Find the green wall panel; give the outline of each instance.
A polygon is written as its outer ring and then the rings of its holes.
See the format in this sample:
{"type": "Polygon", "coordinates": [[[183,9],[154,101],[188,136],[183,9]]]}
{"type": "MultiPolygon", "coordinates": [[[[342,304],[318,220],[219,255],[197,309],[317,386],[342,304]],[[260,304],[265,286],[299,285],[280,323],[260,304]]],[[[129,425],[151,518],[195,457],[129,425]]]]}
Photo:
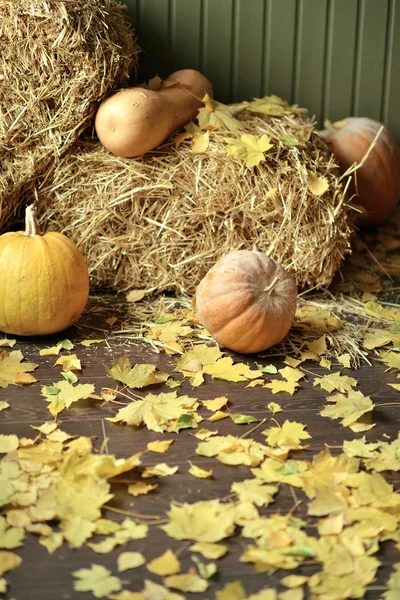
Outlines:
{"type": "Polygon", "coordinates": [[[388,12],[389,4],[388,0],[360,0],[360,4],[358,24],[358,42],[355,81],[354,110],[355,114],[365,115],[379,120],[382,112],[382,93],[384,82],[388,12]]]}
{"type": "Polygon", "coordinates": [[[324,117],[332,121],[340,120],[353,113],[354,84],[353,86],[357,42],[358,0],[336,0],[330,2],[328,20],[326,44],[325,84],[323,92],[324,98],[322,110],[324,117]]]}
{"type": "Polygon", "coordinates": [[[179,68],[193,68],[201,70],[213,83],[216,98],[223,102],[239,101],[266,94],[275,94],[307,108],[310,115],[314,115],[321,125],[326,118],[334,121],[352,115],[367,116],[384,121],[400,141],[400,0],[125,0],[142,49],[139,73],[136,80],[141,81],[158,74],[163,77],[179,68]]]}
{"type": "Polygon", "coordinates": [[[264,41],[265,49],[263,87],[263,94],[276,94],[294,103],[294,65],[296,42],[297,6],[297,0],[268,0],[266,4],[265,21],[265,37],[264,41]]]}

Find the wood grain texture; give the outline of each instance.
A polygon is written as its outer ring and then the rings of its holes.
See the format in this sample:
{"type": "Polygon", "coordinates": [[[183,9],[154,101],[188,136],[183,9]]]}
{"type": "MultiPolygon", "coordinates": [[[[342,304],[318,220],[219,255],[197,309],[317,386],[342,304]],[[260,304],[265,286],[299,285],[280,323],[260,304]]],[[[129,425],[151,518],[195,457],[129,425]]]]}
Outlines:
{"type": "MultiPolygon", "coordinates": [[[[195,452],[198,441],[193,435],[194,430],[184,430],[179,434],[150,432],[146,429],[111,423],[105,419],[116,413],[118,407],[88,399],[59,414],[59,425],[69,433],[95,437],[95,446],[98,450],[104,445],[106,451],[124,458],[145,448],[148,442],[158,439],[176,439],[165,455],[148,452],[142,456],[142,468],[162,462],[180,467],[176,475],[160,479],[158,489],[146,496],[136,498],[127,495],[125,483],[113,484],[114,499],[109,503],[117,510],[164,518],[171,502],[193,502],[228,497],[232,483],[250,477],[250,470],[246,467],[228,467],[211,458],[199,456],[195,452]],[[209,480],[194,479],[188,472],[190,461],[204,469],[214,468],[214,477],[209,480]]],[[[58,336],[42,338],[19,339],[14,349],[20,349],[26,359],[39,364],[35,374],[38,382],[27,387],[10,386],[0,390],[0,399],[9,401],[12,407],[0,413],[0,433],[32,437],[31,424],[39,425],[50,418],[45,399],[41,395],[41,387],[59,380],[60,366],[54,367],[56,357],[39,357],[39,350],[68,337],[75,345],[74,352],[80,357],[83,367],[80,383],[94,383],[97,394],[104,387],[114,387],[116,383],[107,376],[104,365],[111,366],[113,359],[123,355],[128,356],[132,364],[150,362],[167,371],[176,379],[182,378],[173,369],[175,359],[155,352],[145,342],[139,343],[114,334],[104,321],[116,311],[111,297],[108,311],[89,316],[98,299],[93,300],[83,321],[86,327],[74,327],[58,336]],[[79,342],[86,337],[101,337],[99,330],[110,330],[108,342],[85,348],[79,342]]],[[[51,556],[29,533],[23,548],[17,550],[23,559],[22,566],[6,575],[11,588],[4,598],[20,600],[91,599],[93,594],[74,592],[72,571],[95,564],[103,564],[117,575],[116,558],[123,551],[141,551],[148,561],[170,548],[179,552],[184,571],[193,565],[187,543],[170,539],[159,527],[154,526],[146,539],[130,542],[106,555],[98,555],[86,547],[72,551],[64,545],[51,556]]],[[[304,423],[312,437],[309,448],[295,456],[309,460],[327,446],[337,455],[343,440],[361,437],[318,414],[325,402],[325,392],[312,386],[313,374],[327,373],[317,363],[306,362],[302,365],[307,377],[293,397],[285,393],[274,397],[268,389],[259,387],[247,389],[243,383],[229,383],[208,378],[205,385],[194,389],[186,379],[178,391],[200,399],[209,399],[222,395],[227,395],[231,412],[250,414],[273,425],[267,404],[273,400],[280,403],[284,411],[274,416],[278,424],[288,419],[304,423]]],[[[366,435],[368,442],[397,437],[400,423],[400,413],[397,406],[378,406],[396,400],[396,392],[386,384],[396,382],[395,374],[386,372],[374,360],[372,366],[365,365],[356,371],[342,369],[343,373],[357,377],[362,392],[371,396],[377,406],[372,416],[376,426],[366,435]]],[[[248,594],[256,592],[266,585],[280,589],[279,581],[287,572],[280,570],[269,576],[256,572],[252,565],[240,562],[239,558],[247,540],[236,535],[228,541],[229,553],[218,561],[218,574],[212,578],[212,587],[200,597],[209,600],[228,582],[238,580],[242,582],[248,594]]],[[[259,512],[267,514],[279,512],[284,514],[293,509],[296,501],[306,499],[301,491],[282,485],[275,502],[259,512]]],[[[378,572],[378,584],[387,579],[392,564],[398,561],[398,553],[390,543],[384,543],[377,555],[383,565],[378,572]]],[[[201,425],[218,431],[221,435],[232,434],[241,436],[252,429],[255,425],[234,425],[230,418],[216,423],[204,421],[201,425]]],[[[126,588],[139,591],[145,578],[160,582],[160,578],[148,572],[144,566],[122,574],[121,578],[131,582],[126,588]]],[[[231,355],[254,366],[256,362],[283,366],[280,357],[240,356],[231,355]]],[[[384,473],[385,477],[399,489],[399,473],[384,473]]],[[[379,600],[382,592],[371,590],[365,596],[365,600],[379,600]]],[[[304,501],[295,511],[296,516],[305,518],[307,505],[304,501]]],[[[313,565],[301,567],[297,572],[310,574],[317,569],[313,565]]],[[[261,427],[250,435],[259,442],[264,440],[261,427]]],[[[105,516],[122,521],[125,515],[108,511],[105,516]]],[[[133,471],[120,477],[125,480],[135,480],[133,471]]],[[[168,389],[159,384],[150,389],[155,392],[168,389]]],[[[202,408],[199,412],[205,419],[210,413],[202,408]]],[[[315,535],[315,527],[309,526],[307,532],[315,535]]],[[[201,596],[188,594],[188,598],[201,596]]]]}

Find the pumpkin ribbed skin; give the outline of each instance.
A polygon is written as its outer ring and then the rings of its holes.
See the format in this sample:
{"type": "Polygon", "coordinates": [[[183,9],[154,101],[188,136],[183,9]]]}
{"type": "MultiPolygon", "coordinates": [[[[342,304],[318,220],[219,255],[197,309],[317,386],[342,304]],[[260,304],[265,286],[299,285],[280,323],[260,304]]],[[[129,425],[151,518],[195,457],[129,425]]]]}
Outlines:
{"type": "MultiPolygon", "coordinates": [[[[366,161],[353,175],[353,182],[349,190],[351,194],[355,194],[355,202],[365,209],[366,214],[361,215],[358,221],[359,226],[379,225],[387,219],[395,208],[400,198],[400,150],[394,138],[385,126],[366,161]]],[[[335,124],[330,128],[319,132],[332,143],[333,152],[343,173],[355,163],[360,163],[383,124],[370,118],[356,117],[350,117],[338,124],[345,125],[335,129],[335,124]]]]}
{"type": "Polygon", "coordinates": [[[62,234],[54,232],[50,232],[43,235],[26,235],[22,232],[10,232],[0,236],[0,330],[5,333],[24,336],[49,334],[61,331],[73,324],[83,312],[87,302],[89,291],[89,278],[85,259],[75,244],[62,234]]]}
{"type": "Polygon", "coordinates": [[[261,252],[244,250],[242,251],[233,251],[221,259],[209,270],[196,289],[196,306],[200,322],[221,345],[240,353],[253,353],[265,350],[283,340],[292,325],[295,316],[297,289],[295,282],[288,274],[283,267],[261,252]]]}

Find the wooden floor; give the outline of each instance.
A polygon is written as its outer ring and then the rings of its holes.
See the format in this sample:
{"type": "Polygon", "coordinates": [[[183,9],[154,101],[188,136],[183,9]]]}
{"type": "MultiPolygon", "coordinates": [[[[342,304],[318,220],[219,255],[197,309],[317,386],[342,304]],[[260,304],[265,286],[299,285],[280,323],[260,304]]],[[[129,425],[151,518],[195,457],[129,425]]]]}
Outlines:
{"type": "MultiPolygon", "coordinates": [[[[74,592],[72,572],[95,563],[104,565],[117,575],[116,558],[121,551],[129,550],[142,552],[148,562],[168,548],[179,550],[184,572],[193,565],[187,543],[170,539],[159,527],[153,526],[147,539],[133,541],[105,555],[98,555],[86,546],[72,551],[64,544],[51,556],[33,534],[28,535],[23,547],[15,551],[24,559],[21,566],[5,575],[10,587],[4,598],[11,600],[61,600],[94,598],[91,593],[74,592]]],[[[137,498],[128,495],[123,484],[113,485],[115,496],[110,504],[121,510],[163,517],[171,502],[195,502],[201,499],[223,498],[229,495],[231,483],[249,477],[249,468],[224,466],[212,458],[200,457],[194,453],[198,442],[193,436],[193,430],[183,430],[164,456],[148,452],[142,456],[142,467],[162,462],[180,466],[176,475],[160,479],[156,492],[137,498]],[[189,460],[205,469],[214,468],[213,480],[197,479],[188,474],[189,460]]],[[[186,380],[179,391],[201,399],[208,399],[223,395],[228,395],[231,412],[253,415],[259,419],[270,418],[271,414],[265,406],[273,400],[281,404],[283,412],[275,416],[281,424],[286,418],[306,424],[311,437],[310,448],[302,453],[302,457],[309,459],[328,445],[334,455],[345,439],[353,439],[358,436],[339,424],[318,414],[326,400],[326,394],[306,379],[294,396],[283,394],[274,397],[269,390],[261,387],[245,389],[245,384],[215,381],[193,389],[186,380]]],[[[0,399],[10,402],[10,408],[0,412],[0,434],[14,434],[32,437],[31,425],[39,425],[50,419],[46,401],[41,395],[41,385],[49,385],[59,377],[59,371],[53,368],[55,356],[39,356],[39,350],[68,337],[74,344],[93,335],[103,336],[95,329],[74,327],[55,337],[20,339],[13,349],[21,350],[26,360],[40,364],[35,372],[38,382],[24,387],[11,385],[6,389],[0,389],[0,399]]],[[[79,402],[59,415],[60,426],[68,433],[96,437],[95,446],[120,457],[127,457],[145,448],[150,440],[177,438],[174,433],[159,434],[106,421],[117,412],[113,405],[91,400],[79,402]]],[[[83,367],[80,383],[94,383],[97,392],[113,383],[107,375],[104,365],[111,366],[113,359],[124,355],[129,357],[131,364],[150,362],[173,375],[173,359],[162,353],[156,354],[149,344],[131,342],[125,338],[111,337],[108,344],[102,343],[86,348],[79,344],[74,350],[81,360],[83,367]]],[[[366,436],[368,441],[385,440],[384,436],[397,437],[400,423],[399,406],[377,406],[397,401],[398,393],[386,383],[396,383],[396,375],[373,361],[372,366],[364,365],[356,371],[342,370],[357,377],[360,391],[371,396],[377,407],[372,415],[376,425],[366,436]]],[[[208,591],[201,594],[188,594],[189,598],[212,598],[227,582],[241,580],[248,594],[257,592],[266,585],[280,589],[279,581],[285,573],[278,571],[270,576],[258,573],[252,565],[238,561],[246,540],[237,535],[227,541],[230,552],[218,562],[218,570],[208,591]]],[[[301,492],[283,485],[276,500],[264,512],[286,514],[298,500],[306,497],[301,492]]],[[[378,571],[377,586],[387,580],[391,565],[400,560],[400,553],[386,541],[377,555],[384,565],[378,571]]],[[[127,589],[139,591],[145,578],[161,583],[160,578],[148,572],[144,566],[121,574],[122,579],[131,581],[127,589]]],[[[228,418],[215,424],[220,434],[242,435],[255,425],[236,425],[228,418]]],[[[109,314],[103,312],[92,320],[92,325],[104,330],[106,319],[113,314],[111,302],[109,314]]],[[[315,374],[327,373],[314,362],[306,362],[301,366],[315,374]]],[[[400,475],[386,471],[385,478],[400,489],[400,475]]],[[[257,363],[282,365],[280,358],[257,358],[257,363]]],[[[382,591],[372,589],[364,596],[368,600],[381,598],[382,591]]],[[[306,517],[304,502],[294,511],[297,517],[306,517]]],[[[312,565],[295,571],[309,575],[317,569],[312,565]]],[[[258,441],[263,441],[262,427],[251,435],[258,441]]],[[[122,520],[123,514],[106,512],[108,518],[122,520]]],[[[166,390],[165,386],[159,385],[150,390],[166,390]]],[[[254,366],[256,356],[245,361],[254,366]]]]}

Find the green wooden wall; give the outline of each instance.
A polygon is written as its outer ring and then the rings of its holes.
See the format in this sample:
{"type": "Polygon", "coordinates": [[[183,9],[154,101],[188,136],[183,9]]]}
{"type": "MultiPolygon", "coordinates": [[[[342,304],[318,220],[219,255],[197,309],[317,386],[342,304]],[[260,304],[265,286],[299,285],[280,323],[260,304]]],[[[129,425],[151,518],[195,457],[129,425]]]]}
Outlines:
{"type": "Polygon", "coordinates": [[[213,83],[216,98],[222,102],[238,101],[268,94],[275,94],[304,107],[322,123],[325,119],[338,120],[350,115],[367,116],[385,122],[400,142],[400,0],[122,0],[126,4],[141,47],[139,80],[145,80],[157,74],[163,77],[180,68],[194,68],[203,72],[213,83]]]}

